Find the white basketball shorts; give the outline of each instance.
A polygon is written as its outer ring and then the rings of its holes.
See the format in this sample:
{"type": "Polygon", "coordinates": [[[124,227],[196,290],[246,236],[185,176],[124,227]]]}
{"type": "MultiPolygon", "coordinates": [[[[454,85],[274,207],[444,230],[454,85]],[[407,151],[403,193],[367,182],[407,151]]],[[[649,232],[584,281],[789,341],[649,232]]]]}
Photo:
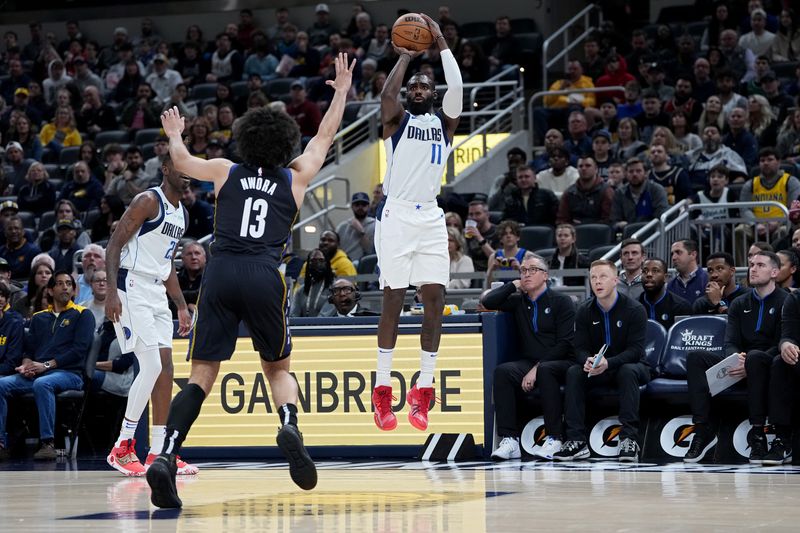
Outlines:
{"type": "Polygon", "coordinates": [[[413,285],[417,287],[428,284],[439,284],[446,286],[449,280],[449,263],[448,244],[444,213],[435,202],[417,203],[391,198],[387,198],[377,218],[375,233],[375,245],[378,258],[379,276],[381,288],[401,289],[413,285]]]}
{"type": "Polygon", "coordinates": [[[117,290],[122,306],[122,313],[119,321],[113,324],[122,353],[132,352],[139,338],[145,346],[172,347],[173,321],[167,298],[165,286],[161,280],[154,277],[120,269],[117,284],[117,290]]]}

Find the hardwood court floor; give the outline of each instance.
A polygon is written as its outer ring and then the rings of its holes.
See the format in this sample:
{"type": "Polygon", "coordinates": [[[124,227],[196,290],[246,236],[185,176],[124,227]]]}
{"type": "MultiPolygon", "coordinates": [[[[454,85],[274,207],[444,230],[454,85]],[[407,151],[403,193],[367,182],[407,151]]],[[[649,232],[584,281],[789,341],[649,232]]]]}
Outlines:
{"type": "Polygon", "coordinates": [[[537,463],[468,463],[456,465],[387,461],[370,463],[320,462],[320,483],[313,492],[302,492],[290,482],[285,466],[277,463],[205,463],[199,476],[178,481],[185,507],[180,511],[154,509],[149,503],[149,491],[144,479],[123,478],[96,462],[41,465],[25,464],[3,465],[0,474],[0,531],[120,531],[214,532],[218,531],[423,532],[598,531],[798,531],[800,527],[800,467],[765,468],[745,466],[685,466],[681,464],[624,466],[611,462],[591,462],[565,466],[537,463]]]}

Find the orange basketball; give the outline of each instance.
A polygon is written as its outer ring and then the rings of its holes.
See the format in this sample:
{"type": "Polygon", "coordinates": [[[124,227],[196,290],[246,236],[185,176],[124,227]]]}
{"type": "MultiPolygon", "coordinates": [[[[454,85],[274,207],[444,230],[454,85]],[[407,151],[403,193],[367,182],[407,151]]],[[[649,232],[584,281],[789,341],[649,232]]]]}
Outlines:
{"type": "Polygon", "coordinates": [[[422,51],[428,48],[433,42],[433,37],[426,22],[419,14],[413,13],[408,13],[399,17],[393,25],[391,39],[396,46],[413,51],[422,51]]]}

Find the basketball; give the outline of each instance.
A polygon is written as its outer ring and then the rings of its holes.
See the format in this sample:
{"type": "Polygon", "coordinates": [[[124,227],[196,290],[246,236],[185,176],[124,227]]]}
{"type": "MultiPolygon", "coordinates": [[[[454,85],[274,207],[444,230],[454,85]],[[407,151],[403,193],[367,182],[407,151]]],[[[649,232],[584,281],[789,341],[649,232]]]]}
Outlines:
{"type": "Polygon", "coordinates": [[[419,14],[413,13],[408,13],[398,18],[393,25],[391,38],[394,45],[413,51],[422,51],[428,48],[433,42],[433,37],[426,22],[419,14]]]}

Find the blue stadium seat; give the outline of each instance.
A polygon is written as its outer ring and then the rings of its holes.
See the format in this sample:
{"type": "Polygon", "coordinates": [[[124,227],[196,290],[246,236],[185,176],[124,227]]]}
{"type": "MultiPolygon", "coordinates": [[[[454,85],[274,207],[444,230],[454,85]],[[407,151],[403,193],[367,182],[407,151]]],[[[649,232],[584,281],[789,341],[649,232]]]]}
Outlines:
{"type": "Polygon", "coordinates": [[[654,374],[659,374],[659,369],[660,359],[666,345],[667,337],[667,331],[661,324],[654,320],[648,320],[645,349],[646,353],[646,359],[654,374]]]}
{"type": "Polygon", "coordinates": [[[603,246],[613,244],[613,231],[611,227],[605,224],[581,224],[576,227],[576,243],[580,251],[585,252],[599,246],[603,246]]]}
{"type": "Polygon", "coordinates": [[[136,131],[133,143],[141,147],[143,145],[149,143],[153,143],[158,136],[162,135],[162,128],[146,128],[136,131]]]}
{"type": "Polygon", "coordinates": [[[216,91],[217,83],[202,83],[194,86],[191,90],[189,100],[201,100],[212,97],[216,97],[216,91]]]}
{"type": "Polygon", "coordinates": [[[686,360],[689,352],[697,351],[722,352],[724,348],[724,341],[727,318],[718,316],[692,316],[673,325],[669,331],[665,348],[659,363],[660,377],[651,381],[648,387],[648,392],[654,395],[662,395],[683,394],[687,393],[686,370],[686,360]]]}
{"type": "Polygon", "coordinates": [[[526,226],[521,228],[519,246],[528,250],[534,250],[551,247],[554,241],[554,232],[552,227],[548,226],[526,226]]]}

